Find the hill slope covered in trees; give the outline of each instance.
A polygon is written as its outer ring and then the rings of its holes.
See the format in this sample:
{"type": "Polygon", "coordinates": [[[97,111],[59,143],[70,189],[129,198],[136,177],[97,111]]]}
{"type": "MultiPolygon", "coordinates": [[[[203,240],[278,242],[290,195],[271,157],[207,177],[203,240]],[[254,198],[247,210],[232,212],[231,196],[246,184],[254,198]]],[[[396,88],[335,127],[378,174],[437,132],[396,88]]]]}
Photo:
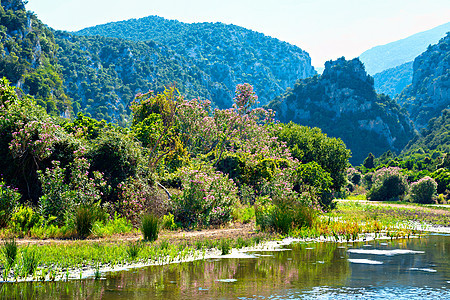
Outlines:
{"type": "Polygon", "coordinates": [[[383,93],[391,97],[392,99],[402,92],[405,87],[412,83],[413,67],[413,63],[412,61],[396,67],[388,69],[374,75],[373,74],[374,81],[374,85],[375,89],[379,94],[383,93]]]}
{"type": "Polygon", "coordinates": [[[182,95],[189,99],[199,97],[211,99],[215,93],[221,94],[221,87],[213,84],[208,76],[196,66],[189,63],[173,51],[162,45],[152,42],[136,42],[114,38],[100,37],[78,36],[65,32],[55,32],[55,38],[59,48],[57,54],[64,78],[67,92],[74,101],[73,105],[75,113],[82,112],[99,120],[103,119],[124,125],[129,121],[130,115],[129,105],[137,93],[145,93],[151,90],[158,92],[164,91],[164,86],[176,85],[182,95]]]}
{"type": "Polygon", "coordinates": [[[220,23],[197,23],[189,24],[154,16],[149,17],[105,24],[92,27],[76,32],[77,35],[96,35],[112,37],[136,41],[146,41],[151,40],[165,45],[198,67],[211,77],[213,84],[222,87],[223,93],[212,93],[212,101],[220,107],[231,107],[234,91],[236,85],[245,82],[253,85],[258,96],[261,104],[266,104],[281,93],[288,87],[294,84],[296,80],[309,77],[316,73],[313,68],[308,53],[295,46],[264,35],[260,33],[237,26],[220,23]]]}
{"type": "Polygon", "coordinates": [[[2,0],[0,8],[0,74],[8,79],[15,85],[23,89],[24,92],[33,95],[41,106],[45,107],[50,114],[71,116],[71,105],[70,100],[65,93],[62,74],[58,67],[56,57],[57,46],[52,33],[33,13],[27,12],[22,1],[14,0],[2,0]]]}
{"type": "Polygon", "coordinates": [[[352,157],[350,161],[354,164],[361,163],[370,151],[377,156],[388,150],[400,152],[414,134],[412,124],[407,116],[394,101],[387,96],[376,94],[373,85],[373,78],[366,74],[363,64],[357,59],[348,61],[343,58],[334,61],[330,61],[325,64],[325,69],[322,75],[298,81],[293,89],[289,89],[286,93],[269,104],[270,108],[276,110],[278,119],[283,122],[293,121],[299,124],[320,128],[328,135],[341,138],[352,151],[352,157]]]}

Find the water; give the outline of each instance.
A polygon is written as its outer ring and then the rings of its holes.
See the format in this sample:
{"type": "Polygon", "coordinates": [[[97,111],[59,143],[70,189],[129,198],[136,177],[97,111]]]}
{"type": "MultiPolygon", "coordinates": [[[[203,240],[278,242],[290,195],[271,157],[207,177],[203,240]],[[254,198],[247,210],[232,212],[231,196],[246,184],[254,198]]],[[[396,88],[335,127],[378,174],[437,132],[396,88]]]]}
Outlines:
{"type": "Polygon", "coordinates": [[[329,243],[300,243],[287,246],[291,250],[271,252],[252,252],[254,258],[219,259],[150,267],[125,272],[106,274],[104,281],[91,279],[65,282],[4,284],[1,287],[1,298],[66,299],[250,299],[439,299],[450,299],[450,235],[430,235],[420,239],[385,241],[372,241],[368,243],[341,244],[329,243]]]}

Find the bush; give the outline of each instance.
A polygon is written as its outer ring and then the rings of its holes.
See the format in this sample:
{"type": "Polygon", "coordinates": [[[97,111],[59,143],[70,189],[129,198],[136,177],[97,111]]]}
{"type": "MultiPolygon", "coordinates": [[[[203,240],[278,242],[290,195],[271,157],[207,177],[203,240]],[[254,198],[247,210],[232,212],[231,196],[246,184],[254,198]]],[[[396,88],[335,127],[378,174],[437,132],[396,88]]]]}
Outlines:
{"type": "Polygon", "coordinates": [[[262,230],[270,228],[276,231],[286,234],[292,229],[304,227],[311,227],[317,215],[317,208],[313,205],[310,194],[305,193],[301,194],[295,193],[288,193],[274,198],[271,202],[269,198],[260,198],[260,202],[257,203],[255,207],[256,221],[257,225],[260,225],[262,230]]]}
{"type": "Polygon", "coordinates": [[[312,187],[316,190],[319,201],[321,207],[326,210],[334,208],[332,201],[333,197],[331,189],[332,183],[332,179],[329,173],[324,170],[320,165],[315,162],[311,162],[300,165],[297,170],[297,174],[296,186],[293,187],[297,192],[301,188],[299,187],[305,184],[312,187]]]}
{"type": "Polygon", "coordinates": [[[408,188],[408,184],[406,180],[406,176],[402,174],[400,169],[396,167],[391,167],[387,168],[378,169],[373,176],[372,180],[373,182],[372,187],[367,194],[367,199],[373,201],[377,201],[398,200],[404,196],[408,188]]]}
{"type": "Polygon", "coordinates": [[[141,231],[143,235],[144,240],[149,241],[155,241],[158,237],[159,230],[158,223],[158,218],[153,214],[146,214],[142,216],[141,221],[141,231]]]}
{"type": "Polygon", "coordinates": [[[12,213],[18,204],[19,200],[20,200],[21,196],[17,191],[18,190],[6,185],[3,181],[0,181],[0,228],[5,227],[10,219],[12,213]]]}
{"type": "Polygon", "coordinates": [[[32,208],[28,206],[21,206],[13,214],[10,221],[10,226],[17,232],[21,232],[25,234],[29,232],[29,230],[40,223],[41,223],[42,219],[38,213],[34,212],[32,208]]]}
{"type": "Polygon", "coordinates": [[[435,180],[427,176],[414,183],[411,186],[411,194],[410,194],[412,202],[417,203],[425,204],[429,204],[433,203],[433,198],[436,193],[437,189],[437,184],[435,180]]]}
{"type": "Polygon", "coordinates": [[[170,213],[167,213],[169,214],[163,216],[162,224],[162,228],[172,230],[176,230],[178,227],[174,220],[174,215],[170,213]]]}
{"type": "Polygon", "coordinates": [[[130,177],[125,182],[121,183],[117,186],[119,203],[118,209],[120,213],[135,225],[138,225],[140,220],[140,215],[151,213],[160,216],[166,212],[167,208],[167,196],[163,194],[152,185],[152,183],[138,177],[130,177]]]}
{"type": "Polygon", "coordinates": [[[444,168],[440,168],[434,172],[430,175],[436,182],[438,186],[437,187],[437,192],[441,194],[445,192],[446,190],[450,190],[450,172],[448,169],[444,168]]]}
{"type": "Polygon", "coordinates": [[[176,220],[186,226],[199,225],[197,226],[208,225],[221,225],[231,220],[231,214],[233,205],[237,200],[237,189],[233,181],[220,172],[215,172],[211,167],[207,170],[204,166],[202,171],[184,168],[180,170],[183,189],[181,195],[172,195],[173,211],[176,220]]]}

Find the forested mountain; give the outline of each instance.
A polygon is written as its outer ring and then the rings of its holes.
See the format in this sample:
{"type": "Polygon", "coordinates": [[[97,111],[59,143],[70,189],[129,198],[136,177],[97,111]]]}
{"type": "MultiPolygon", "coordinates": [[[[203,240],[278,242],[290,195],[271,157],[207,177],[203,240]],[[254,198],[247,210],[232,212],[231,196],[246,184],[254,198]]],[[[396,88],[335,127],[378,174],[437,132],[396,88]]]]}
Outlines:
{"type": "Polygon", "coordinates": [[[450,32],[446,37],[440,40],[439,43],[428,47],[428,49],[414,60],[413,69],[413,77],[412,84],[405,89],[396,99],[399,104],[406,108],[415,124],[417,128],[421,128],[427,125],[429,120],[440,115],[443,109],[449,108],[450,102],[450,32]]]}
{"type": "Polygon", "coordinates": [[[429,30],[415,34],[404,39],[383,45],[377,46],[366,51],[359,56],[360,60],[364,63],[367,73],[372,75],[380,72],[384,70],[389,69],[414,60],[419,55],[426,50],[429,45],[437,43],[442,38],[443,38],[450,29],[450,22],[429,30]]]}
{"type": "Polygon", "coordinates": [[[73,105],[75,114],[80,111],[99,120],[103,119],[121,124],[126,124],[130,112],[127,108],[137,94],[153,90],[157,92],[163,91],[165,86],[175,85],[183,96],[189,99],[199,97],[211,99],[215,93],[221,94],[221,88],[212,83],[210,77],[196,66],[189,63],[173,51],[162,45],[152,42],[136,42],[114,38],[100,37],[78,36],[65,32],[55,32],[55,38],[59,48],[57,54],[64,78],[67,92],[74,100],[73,105]]]}
{"type": "Polygon", "coordinates": [[[198,67],[211,77],[214,86],[219,92],[211,93],[213,102],[220,107],[230,107],[234,96],[234,90],[237,84],[247,82],[254,86],[255,90],[259,97],[260,103],[264,105],[280,94],[288,87],[293,85],[297,79],[308,78],[316,73],[311,65],[309,54],[295,46],[247,29],[238,26],[219,23],[197,23],[189,24],[154,16],[149,17],[105,24],[92,27],[76,32],[77,35],[98,35],[138,41],[155,41],[167,46],[198,67]]]}
{"type": "Polygon", "coordinates": [[[23,2],[19,0],[2,0],[0,8],[0,76],[8,78],[13,84],[23,89],[24,92],[34,95],[40,105],[46,107],[48,112],[55,115],[61,115],[70,116],[71,112],[71,107],[70,100],[64,92],[63,79],[61,72],[58,67],[56,61],[56,49],[57,49],[52,32],[32,13],[26,11],[23,2]]]}
{"type": "Polygon", "coordinates": [[[380,94],[382,93],[394,98],[403,91],[404,88],[412,82],[413,68],[413,63],[412,61],[396,67],[388,69],[374,75],[373,74],[374,81],[374,85],[376,92],[380,94]]]}
{"type": "Polygon", "coordinates": [[[269,104],[270,108],[276,110],[278,119],[283,122],[292,121],[303,125],[320,127],[324,132],[331,136],[341,138],[352,151],[352,157],[350,161],[354,164],[360,164],[370,151],[377,156],[388,150],[400,152],[414,134],[412,123],[396,102],[384,95],[377,95],[374,89],[372,77],[366,74],[363,64],[357,58],[349,61],[341,58],[335,61],[328,61],[325,65],[325,69],[322,75],[298,81],[292,89],[288,89],[286,93],[269,104]]]}

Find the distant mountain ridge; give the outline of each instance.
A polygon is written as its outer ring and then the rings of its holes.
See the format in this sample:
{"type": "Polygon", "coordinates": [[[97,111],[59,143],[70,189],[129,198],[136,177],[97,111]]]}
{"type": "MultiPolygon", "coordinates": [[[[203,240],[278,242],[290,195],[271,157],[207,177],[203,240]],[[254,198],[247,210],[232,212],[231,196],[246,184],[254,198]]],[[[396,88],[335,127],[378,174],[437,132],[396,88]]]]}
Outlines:
{"type": "Polygon", "coordinates": [[[374,85],[375,89],[379,94],[383,93],[391,97],[392,99],[402,92],[405,87],[412,83],[413,73],[413,62],[411,61],[396,67],[388,69],[374,75],[373,74],[374,81],[374,85]]]}
{"type": "Polygon", "coordinates": [[[192,64],[197,66],[211,78],[212,85],[220,86],[220,93],[213,93],[211,100],[218,106],[223,108],[231,106],[236,84],[246,82],[252,84],[259,97],[260,103],[264,105],[280,94],[288,87],[294,84],[297,79],[307,78],[316,74],[308,53],[298,47],[260,33],[237,26],[220,23],[197,23],[189,24],[154,16],[99,25],[74,32],[78,35],[93,36],[97,35],[137,41],[155,41],[167,46],[192,64]]]}
{"type": "Polygon", "coordinates": [[[325,69],[322,75],[298,81],[292,89],[288,89],[286,93],[273,101],[268,106],[276,111],[276,117],[282,122],[292,121],[298,124],[321,128],[323,132],[331,136],[341,138],[352,152],[352,157],[349,161],[353,164],[361,164],[370,151],[377,156],[389,150],[400,152],[414,134],[413,125],[407,115],[403,112],[398,104],[387,96],[376,94],[373,84],[373,78],[366,73],[363,65],[357,58],[348,61],[343,58],[333,61],[328,61],[325,65],[325,69]]]}
{"type": "Polygon", "coordinates": [[[450,29],[450,22],[446,23],[429,30],[415,34],[406,38],[383,45],[374,47],[362,53],[358,58],[364,63],[367,73],[372,75],[380,72],[384,70],[389,69],[414,60],[419,55],[426,50],[428,45],[437,43],[442,38],[443,38],[450,29]]]}

